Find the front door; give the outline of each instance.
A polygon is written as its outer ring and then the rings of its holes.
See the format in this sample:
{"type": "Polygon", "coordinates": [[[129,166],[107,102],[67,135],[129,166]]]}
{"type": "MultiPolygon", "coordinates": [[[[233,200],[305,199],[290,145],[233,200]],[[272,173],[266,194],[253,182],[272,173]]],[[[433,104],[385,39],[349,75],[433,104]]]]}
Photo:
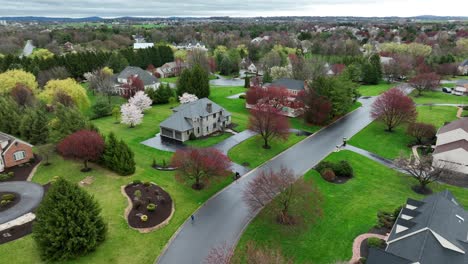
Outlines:
{"type": "Polygon", "coordinates": [[[0,172],[4,171],[4,165],[3,160],[0,156],[0,172]]]}

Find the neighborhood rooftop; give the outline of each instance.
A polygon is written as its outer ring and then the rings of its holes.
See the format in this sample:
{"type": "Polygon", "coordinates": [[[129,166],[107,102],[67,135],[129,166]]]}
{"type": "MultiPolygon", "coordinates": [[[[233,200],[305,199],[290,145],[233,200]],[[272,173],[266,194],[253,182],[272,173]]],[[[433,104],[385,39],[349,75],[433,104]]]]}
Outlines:
{"type": "Polygon", "coordinates": [[[118,74],[114,75],[115,77],[113,78],[118,79],[127,79],[132,76],[136,76],[143,81],[143,82],[145,86],[150,85],[156,84],[159,80],[154,76],[148,72],[138,67],[131,66],[127,66],[123,71],[118,74]]]}
{"type": "Polygon", "coordinates": [[[454,121],[446,125],[439,129],[438,134],[446,133],[447,132],[458,129],[462,129],[467,132],[468,132],[468,117],[466,118],[462,118],[454,121]]]}
{"type": "Polygon", "coordinates": [[[290,90],[304,90],[304,81],[287,78],[282,78],[274,81],[273,81],[271,85],[277,86],[284,87],[290,90]]]}

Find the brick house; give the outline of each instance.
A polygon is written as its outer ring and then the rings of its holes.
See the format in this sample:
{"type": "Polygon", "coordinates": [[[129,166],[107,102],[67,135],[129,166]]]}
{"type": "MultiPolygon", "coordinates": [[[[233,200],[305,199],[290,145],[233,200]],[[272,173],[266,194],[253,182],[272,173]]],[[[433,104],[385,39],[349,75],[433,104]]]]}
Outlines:
{"type": "Polygon", "coordinates": [[[28,143],[18,139],[10,135],[0,132],[0,172],[4,171],[4,169],[16,166],[25,163],[29,162],[34,156],[32,148],[33,146],[28,143]]]}

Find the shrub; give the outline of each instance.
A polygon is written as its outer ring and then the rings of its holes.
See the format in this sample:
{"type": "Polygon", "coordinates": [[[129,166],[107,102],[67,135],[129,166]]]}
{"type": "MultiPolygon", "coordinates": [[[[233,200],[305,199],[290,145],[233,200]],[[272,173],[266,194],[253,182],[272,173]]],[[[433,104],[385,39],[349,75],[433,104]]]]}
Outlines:
{"type": "Polygon", "coordinates": [[[157,159],[153,158],[152,163],[152,167],[156,167],[157,163],[156,164],[156,160],[157,159]]]}
{"type": "Polygon", "coordinates": [[[10,201],[14,200],[16,196],[14,195],[16,194],[4,194],[3,196],[2,194],[1,200],[5,200],[10,201]]]}
{"type": "Polygon", "coordinates": [[[362,257],[360,258],[358,263],[361,264],[366,264],[367,260],[367,258],[366,257],[362,257]]]}
{"type": "Polygon", "coordinates": [[[169,103],[172,104],[176,103],[177,101],[176,97],[170,97],[169,99],[169,103]]]}
{"type": "Polygon", "coordinates": [[[143,184],[145,185],[143,186],[149,187],[151,184],[151,182],[147,181],[146,180],[143,184]]]}
{"type": "Polygon", "coordinates": [[[140,180],[133,180],[133,185],[137,185],[142,183],[142,181],[140,180]]]}
{"type": "Polygon", "coordinates": [[[8,173],[0,173],[0,182],[3,181],[5,181],[11,178],[12,176],[8,173]]]}
{"type": "Polygon", "coordinates": [[[98,99],[92,106],[93,118],[95,119],[107,116],[110,116],[112,113],[112,105],[105,99],[98,99]]]}
{"type": "Polygon", "coordinates": [[[240,95],[239,94],[239,99],[246,99],[246,95],[244,94],[240,95]]]}
{"type": "Polygon", "coordinates": [[[141,198],[142,194],[140,190],[136,190],[134,193],[134,196],[138,198],[139,200],[141,198]]]}
{"type": "Polygon", "coordinates": [[[326,168],[322,170],[321,173],[322,178],[327,181],[332,182],[336,179],[336,176],[333,170],[329,168],[326,168]]]}
{"type": "Polygon", "coordinates": [[[8,172],[7,174],[10,178],[14,176],[14,172],[8,172]]]}
{"type": "Polygon", "coordinates": [[[0,206],[3,207],[12,202],[8,200],[1,200],[0,202],[0,206]]]}
{"type": "Polygon", "coordinates": [[[150,212],[151,212],[155,211],[156,207],[157,206],[153,203],[149,203],[147,206],[147,210],[150,212]]]}
{"type": "Polygon", "coordinates": [[[333,171],[339,176],[346,177],[353,177],[353,169],[347,160],[343,160],[334,165],[333,171]]]}
{"type": "Polygon", "coordinates": [[[148,220],[148,216],[146,215],[141,215],[140,219],[142,220],[140,221],[146,222],[148,220]]]}
{"type": "Polygon", "coordinates": [[[189,136],[189,140],[196,140],[196,135],[195,137],[194,133],[191,133],[189,136]]]}
{"type": "Polygon", "coordinates": [[[385,241],[381,239],[373,237],[371,237],[367,239],[367,245],[368,247],[381,248],[381,249],[385,248],[385,241]]]}
{"type": "Polygon", "coordinates": [[[376,227],[380,228],[384,228],[391,229],[393,226],[396,219],[396,218],[393,213],[383,211],[379,211],[377,215],[378,220],[377,220],[378,222],[376,226],[376,227]]]}

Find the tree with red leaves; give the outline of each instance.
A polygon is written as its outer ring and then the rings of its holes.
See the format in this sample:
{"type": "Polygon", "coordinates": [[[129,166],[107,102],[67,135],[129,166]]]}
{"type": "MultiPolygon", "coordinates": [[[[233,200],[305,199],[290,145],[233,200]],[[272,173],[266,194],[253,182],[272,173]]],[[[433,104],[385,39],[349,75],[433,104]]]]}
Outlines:
{"type": "Polygon", "coordinates": [[[440,76],[438,75],[434,72],[429,72],[431,73],[422,73],[417,75],[411,79],[410,78],[409,84],[413,87],[418,91],[418,96],[422,95],[422,92],[428,90],[433,90],[440,86],[440,76]]]}
{"type": "Polygon", "coordinates": [[[331,70],[332,70],[334,75],[339,75],[343,72],[346,67],[346,65],[344,64],[334,64],[331,66],[331,70]]]}
{"type": "Polygon", "coordinates": [[[423,139],[425,138],[427,139],[431,139],[435,137],[436,135],[436,128],[434,125],[425,123],[419,123],[415,122],[410,124],[407,129],[407,134],[416,138],[418,144],[421,144],[423,139]]]}
{"type": "Polygon", "coordinates": [[[439,75],[442,75],[455,77],[458,73],[458,65],[455,63],[443,63],[445,64],[441,64],[436,67],[436,70],[439,75]]]}
{"type": "Polygon", "coordinates": [[[176,151],[171,161],[172,166],[179,168],[176,175],[176,178],[182,181],[194,181],[192,188],[199,190],[204,187],[202,181],[206,181],[213,176],[225,176],[230,166],[230,161],[228,157],[216,149],[210,148],[196,149],[198,148],[191,148],[187,149],[180,149],[176,151]]]}
{"type": "Polygon", "coordinates": [[[333,107],[331,102],[325,96],[321,96],[314,90],[310,89],[307,91],[301,92],[299,97],[303,102],[305,106],[304,118],[306,122],[317,125],[322,125],[326,123],[330,118],[332,114],[333,107]]]}
{"type": "Polygon", "coordinates": [[[264,141],[263,148],[267,149],[271,148],[268,143],[271,139],[276,138],[287,140],[289,133],[289,123],[286,117],[280,114],[280,110],[273,105],[267,104],[258,103],[250,110],[249,125],[249,129],[256,132],[261,135],[264,141]]]}
{"type": "Polygon", "coordinates": [[[70,135],[65,138],[58,144],[57,149],[62,156],[67,159],[75,159],[82,160],[84,164],[84,168],[80,171],[85,172],[92,170],[88,166],[88,161],[97,161],[101,156],[104,150],[104,140],[99,133],[89,130],[80,130],[70,135]]]}
{"type": "Polygon", "coordinates": [[[249,182],[247,187],[243,193],[243,199],[248,206],[251,212],[255,213],[274,200],[270,207],[275,213],[279,223],[289,225],[297,223],[300,217],[306,215],[313,218],[320,216],[322,212],[320,206],[322,198],[318,190],[314,187],[312,182],[307,182],[302,178],[297,180],[292,170],[283,167],[278,171],[268,170],[264,170],[251,181],[249,182]]]}
{"type": "Polygon", "coordinates": [[[417,113],[415,105],[412,99],[404,94],[400,89],[396,88],[392,88],[384,93],[376,99],[372,105],[371,116],[373,118],[384,122],[387,128],[387,131],[391,132],[392,129],[405,122],[410,123],[414,121],[417,117],[417,113]]]}
{"type": "Polygon", "coordinates": [[[262,105],[267,104],[272,106],[275,108],[280,109],[285,106],[287,106],[290,100],[295,95],[291,95],[287,89],[283,87],[271,86],[266,88],[255,86],[257,87],[251,87],[246,93],[246,100],[247,104],[251,105],[262,104],[262,105]]]}
{"type": "Polygon", "coordinates": [[[128,78],[127,83],[123,84],[122,87],[124,88],[123,93],[122,95],[127,99],[134,96],[136,92],[140,91],[144,91],[145,87],[143,81],[137,76],[133,76],[133,75],[128,78]]]}

